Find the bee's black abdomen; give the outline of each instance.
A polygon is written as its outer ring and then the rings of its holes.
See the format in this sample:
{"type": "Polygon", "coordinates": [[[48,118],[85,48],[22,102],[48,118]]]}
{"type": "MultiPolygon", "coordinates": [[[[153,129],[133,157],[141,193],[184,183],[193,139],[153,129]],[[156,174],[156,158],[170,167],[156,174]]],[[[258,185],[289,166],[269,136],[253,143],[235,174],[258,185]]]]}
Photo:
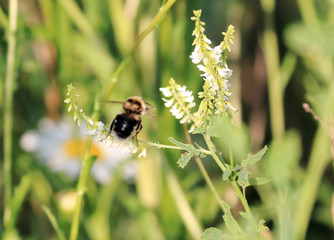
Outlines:
{"type": "Polygon", "coordinates": [[[118,137],[124,139],[130,136],[132,133],[135,127],[138,123],[138,121],[130,117],[126,114],[118,114],[115,119],[113,130],[118,137]]]}

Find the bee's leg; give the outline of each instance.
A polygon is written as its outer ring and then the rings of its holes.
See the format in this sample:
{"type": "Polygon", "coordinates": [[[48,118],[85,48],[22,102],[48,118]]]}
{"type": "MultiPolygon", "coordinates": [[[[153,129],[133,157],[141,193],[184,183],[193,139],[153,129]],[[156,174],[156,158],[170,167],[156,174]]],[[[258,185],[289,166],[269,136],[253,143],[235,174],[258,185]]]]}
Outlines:
{"type": "Polygon", "coordinates": [[[115,123],[115,119],[114,119],[110,127],[110,129],[108,133],[105,138],[104,138],[101,140],[99,141],[101,142],[107,139],[110,135],[113,129],[114,123],[115,123]]]}
{"type": "Polygon", "coordinates": [[[143,127],[141,123],[141,119],[138,123],[137,127],[136,128],[135,138],[137,147],[138,147],[138,141],[137,137],[138,133],[142,130],[143,127]]]}

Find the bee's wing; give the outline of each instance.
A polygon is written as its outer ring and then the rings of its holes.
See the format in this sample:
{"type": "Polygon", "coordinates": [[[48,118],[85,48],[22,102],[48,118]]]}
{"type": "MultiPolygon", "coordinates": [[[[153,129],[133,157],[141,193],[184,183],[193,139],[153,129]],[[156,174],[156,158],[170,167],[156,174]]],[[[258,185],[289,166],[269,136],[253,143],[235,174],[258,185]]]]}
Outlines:
{"type": "Polygon", "coordinates": [[[154,118],[155,116],[154,110],[155,108],[152,104],[145,102],[146,108],[146,113],[149,118],[154,118]]]}
{"type": "Polygon", "coordinates": [[[154,106],[152,104],[145,102],[146,107],[146,111],[151,111],[149,110],[154,109],[154,106]]]}

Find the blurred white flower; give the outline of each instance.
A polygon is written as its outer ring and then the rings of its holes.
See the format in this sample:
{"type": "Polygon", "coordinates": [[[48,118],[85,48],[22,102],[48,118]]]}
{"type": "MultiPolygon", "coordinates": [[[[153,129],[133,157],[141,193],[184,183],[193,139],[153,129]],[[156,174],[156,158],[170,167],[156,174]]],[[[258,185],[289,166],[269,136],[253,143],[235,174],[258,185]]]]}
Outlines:
{"type": "Polygon", "coordinates": [[[143,156],[145,159],[146,157],[146,155],[147,151],[145,147],[139,155],[138,154],[138,158],[139,158],[143,156]]]}
{"type": "Polygon", "coordinates": [[[71,216],[73,216],[74,210],[75,212],[77,194],[76,194],[75,190],[64,190],[60,192],[58,192],[55,196],[56,202],[58,207],[62,212],[67,213],[71,216]]]}
{"type": "MultiPolygon", "coordinates": [[[[38,130],[29,130],[21,137],[20,144],[24,150],[35,153],[42,163],[50,167],[53,171],[63,173],[72,178],[78,177],[81,167],[81,161],[86,142],[86,137],[81,136],[80,132],[87,133],[90,135],[96,135],[97,140],[93,140],[90,154],[98,157],[92,166],[91,173],[98,183],[107,183],[111,178],[114,170],[118,168],[123,164],[127,164],[125,160],[130,158],[134,147],[130,145],[133,143],[113,144],[110,148],[101,143],[99,138],[104,127],[103,123],[99,122],[98,127],[93,132],[87,128],[87,124],[83,124],[81,131],[69,118],[63,118],[59,121],[54,121],[49,118],[44,118],[39,121],[38,130]]],[[[136,178],[127,174],[129,180],[136,178]]],[[[127,168],[127,173],[131,172],[127,168]]],[[[132,172],[135,176],[135,171],[132,172]]]]}

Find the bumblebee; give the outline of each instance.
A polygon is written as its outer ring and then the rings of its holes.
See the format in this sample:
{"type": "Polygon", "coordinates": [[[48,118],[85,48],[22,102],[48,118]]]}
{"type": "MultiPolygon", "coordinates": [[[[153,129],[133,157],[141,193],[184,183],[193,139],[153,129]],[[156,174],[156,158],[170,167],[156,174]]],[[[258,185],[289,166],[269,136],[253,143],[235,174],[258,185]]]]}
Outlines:
{"type": "Polygon", "coordinates": [[[115,119],[111,123],[109,134],[108,132],[107,137],[113,132],[119,139],[124,140],[128,138],[133,138],[133,137],[137,138],[138,133],[142,130],[142,117],[152,106],[149,104],[144,102],[141,97],[135,96],[131,96],[126,101],[122,102],[108,101],[114,103],[122,103],[123,111],[116,115],[115,119]]]}

